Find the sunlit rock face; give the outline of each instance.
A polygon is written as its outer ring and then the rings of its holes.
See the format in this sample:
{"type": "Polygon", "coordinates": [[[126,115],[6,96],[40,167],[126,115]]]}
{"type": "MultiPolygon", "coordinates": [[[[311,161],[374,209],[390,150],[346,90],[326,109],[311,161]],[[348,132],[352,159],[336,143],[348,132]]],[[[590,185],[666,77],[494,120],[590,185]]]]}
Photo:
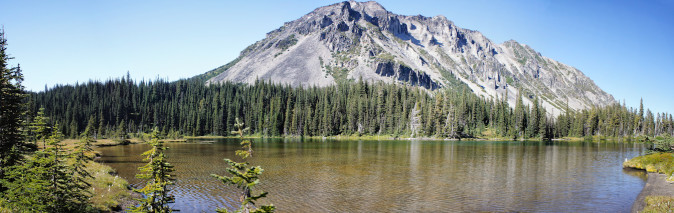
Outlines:
{"type": "Polygon", "coordinates": [[[615,103],[614,98],[602,90],[590,79],[577,69],[543,56],[528,46],[511,40],[500,44],[494,43],[477,31],[460,28],[442,16],[431,17],[398,15],[390,12],[376,2],[361,2],[349,1],[318,8],[296,20],[286,23],[280,28],[268,33],[266,38],[246,48],[233,66],[222,66],[220,74],[210,79],[207,83],[230,81],[249,83],[262,80],[299,86],[324,86],[361,79],[368,81],[382,81],[422,87],[431,90],[442,88],[453,88],[460,84],[466,84],[476,95],[497,99],[506,98],[513,107],[520,91],[524,99],[524,103],[529,104],[537,97],[552,116],[565,111],[567,104],[570,109],[582,109],[615,103]]]}

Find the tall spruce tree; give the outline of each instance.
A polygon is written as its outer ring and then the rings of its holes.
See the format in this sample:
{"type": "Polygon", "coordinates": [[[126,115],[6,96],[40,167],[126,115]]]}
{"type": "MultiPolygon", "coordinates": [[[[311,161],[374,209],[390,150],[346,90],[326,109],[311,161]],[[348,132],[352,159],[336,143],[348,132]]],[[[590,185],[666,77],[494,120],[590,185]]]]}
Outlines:
{"type": "Polygon", "coordinates": [[[13,181],[8,183],[9,188],[3,197],[8,203],[8,207],[14,211],[21,212],[87,212],[92,211],[91,207],[88,202],[90,196],[86,188],[82,188],[80,180],[74,177],[75,174],[73,166],[69,163],[72,159],[71,152],[61,144],[63,137],[56,123],[48,140],[46,149],[38,151],[22,164],[13,166],[8,175],[13,181]]]}
{"type": "Polygon", "coordinates": [[[31,138],[31,140],[35,142],[35,146],[39,146],[40,141],[42,144],[43,149],[46,149],[46,137],[48,134],[49,129],[47,125],[48,119],[49,118],[45,117],[44,108],[40,108],[37,114],[32,120],[30,124],[31,138]]]}
{"type": "Polygon", "coordinates": [[[140,173],[136,175],[137,178],[147,180],[144,187],[140,189],[135,189],[134,191],[142,194],[146,197],[138,200],[140,204],[130,209],[133,212],[148,212],[161,213],[175,211],[168,205],[175,202],[174,196],[169,193],[170,191],[169,186],[174,185],[173,181],[174,179],[171,173],[174,171],[173,166],[167,162],[164,151],[169,148],[164,146],[162,141],[159,140],[159,132],[156,126],[151,134],[152,139],[149,143],[152,147],[151,149],[143,153],[142,156],[146,156],[144,160],[148,162],[145,166],[139,167],[140,173]]]}
{"type": "MultiPolygon", "coordinates": [[[[33,144],[26,143],[21,129],[23,125],[23,118],[26,111],[24,100],[27,96],[22,85],[23,75],[19,66],[13,67],[9,67],[8,61],[12,59],[7,52],[7,42],[3,28],[0,31],[0,180],[5,179],[5,173],[7,169],[19,163],[23,158],[23,154],[36,148],[33,144]]],[[[0,187],[0,193],[4,192],[7,188],[3,183],[0,187]]]]}
{"type": "MultiPolygon", "coordinates": [[[[255,202],[259,199],[267,196],[268,192],[262,192],[256,195],[253,191],[256,185],[260,183],[259,176],[262,174],[263,170],[260,166],[248,167],[249,166],[248,162],[238,163],[229,159],[223,159],[231,168],[227,168],[227,172],[232,176],[222,176],[214,174],[210,175],[227,185],[233,185],[242,190],[239,197],[240,207],[234,212],[247,213],[253,212],[258,213],[267,213],[275,211],[275,206],[271,205],[265,206],[255,207],[255,202]]],[[[249,130],[248,126],[244,128],[244,123],[240,122],[237,117],[234,126],[237,130],[231,132],[233,134],[238,135],[241,140],[242,149],[236,151],[236,155],[244,159],[251,157],[253,153],[251,141],[243,139],[243,134],[249,130]]],[[[226,213],[230,211],[225,208],[219,208],[215,211],[222,213],[226,213]]]]}
{"type": "MultiPolygon", "coordinates": [[[[93,138],[94,130],[94,118],[95,117],[91,116],[86,127],[84,131],[80,136],[80,139],[77,143],[74,151],[72,154],[73,162],[72,167],[74,171],[73,177],[75,184],[76,189],[84,192],[85,193],[90,193],[86,190],[92,185],[86,180],[93,177],[86,169],[87,164],[93,160],[92,152],[93,152],[92,146],[95,141],[93,138]]],[[[79,200],[79,202],[86,202],[86,200],[79,200]]]]}

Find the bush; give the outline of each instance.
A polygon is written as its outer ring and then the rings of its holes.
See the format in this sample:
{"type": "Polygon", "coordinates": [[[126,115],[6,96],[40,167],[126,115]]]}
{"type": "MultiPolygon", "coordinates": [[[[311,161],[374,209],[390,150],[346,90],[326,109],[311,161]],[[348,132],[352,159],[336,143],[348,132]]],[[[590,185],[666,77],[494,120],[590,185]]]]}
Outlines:
{"type": "Polygon", "coordinates": [[[661,152],[670,152],[668,153],[674,152],[674,138],[667,136],[657,136],[654,141],[651,148],[648,148],[648,153],[661,152]]]}

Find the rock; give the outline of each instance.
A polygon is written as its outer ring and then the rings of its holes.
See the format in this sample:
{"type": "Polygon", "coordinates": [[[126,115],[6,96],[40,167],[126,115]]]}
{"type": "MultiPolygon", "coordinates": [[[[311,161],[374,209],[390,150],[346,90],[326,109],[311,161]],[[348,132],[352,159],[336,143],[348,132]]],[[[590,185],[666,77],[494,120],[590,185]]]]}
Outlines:
{"type": "MultiPolygon", "coordinates": [[[[460,28],[443,16],[430,17],[397,15],[390,12],[376,2],[361,2],[349,1],[318,8],[296,20],[286,23],[278,29],[268,33],[266,38],[246,48],[233,66],[211,79],[207,83],[230,81],[253,83],[258,79],[299,86],[325,86],[335,84],[343,75],[334,76],[333,70],[345,70],[349,73],[346,78],[354,80],[361,78],[368,81],[381,81],[420,86],[430,90],[445,87],[468,86],[475,94],[488,98],[507,98],[509,103],[514,106],[518,91],[524,92],[523,97],[539,97],[550,115],[556,115],[565,111],[567,107],[577,110],[616,103],[613,97],[602,90],[579,70],[543,56],[528,46],[512,40],[499,44],[494,43],[477,31],[460,28]]],[[[530,105],[532,100],[525,98],[524,103],[530,105]]]]}

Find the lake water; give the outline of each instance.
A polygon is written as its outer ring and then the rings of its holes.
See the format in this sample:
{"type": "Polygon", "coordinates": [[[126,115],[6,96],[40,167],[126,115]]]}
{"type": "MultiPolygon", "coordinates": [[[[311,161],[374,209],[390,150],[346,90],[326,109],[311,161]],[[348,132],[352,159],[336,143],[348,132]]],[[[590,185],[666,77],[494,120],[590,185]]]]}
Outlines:
{"type": "MultiPolygon", "coordinates": [[[[628,212],[636,197],[645,184],[646,173],[622,169],[623,160],[640,155],[645,148],[640,144],[628,143],[511,142],[408,141],[404,140],[379,141],[254,139],[254,156],[248,159],[252,165],[261,165],[264,171],[259,189],[270,192],[264,203],[273,203],[280,212],[417,212],[424,211],[447,212],[628,212]]],[[[233,153],[239,147],[239,139],[225,139],[192,143],[167,143],[169,162],[175,166],[177,179],[172,192],[177,197],[173,207],[184,212],[213,212],[216,207],[234,208],[239,198],[235,187],[227,187],[209,175],[213,173],[224,176],[226,167],[223,157],[240,161],[233,153]]],[[[143,165],[141,153],[149,149],[148,144],[96,148],[104,155],[100,160],[116,169],[120,175],[137,187],[142,183],[133,177],[139,166],[143,165]]]]}

